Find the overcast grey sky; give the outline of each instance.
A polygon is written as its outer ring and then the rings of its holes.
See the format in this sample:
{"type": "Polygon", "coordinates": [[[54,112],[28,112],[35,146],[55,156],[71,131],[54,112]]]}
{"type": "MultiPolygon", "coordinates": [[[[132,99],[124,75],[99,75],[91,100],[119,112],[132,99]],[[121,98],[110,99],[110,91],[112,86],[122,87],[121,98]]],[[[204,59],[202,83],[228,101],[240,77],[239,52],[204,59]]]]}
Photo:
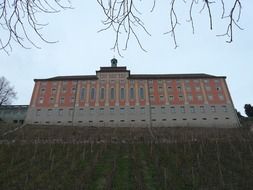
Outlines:
{"type": "MultiPolygon", "coordinates": [[[[55,44],[46,44],[40,41],[37,44],[43,48],[39,49],[34,48],[30,50],[23,49],[17,45],[13,45],[13,51],[8,55],[2,51],[0,53],[1,61],[0,76],[5,76],[15,87],[19,97],[12,104],[29,104],[34,84],[33,78],[45,78],[62,75],[82,75],[95,74],[95,70],[98,70],[100,66],[109,66],[111,58],[115,56],[118,60],[119,66],[127,66],[131,73],[153,74],[166,73],[205,73],[209,74],[227,76],[227,82],[236,108],[244,114],[243,107],[245,103],[249,103],[253,104],[253,67],[252,63],[253,59],[253,13],[252,9],[253,5],[253,1],[242,1],[243,5],[240,25],[244,30],[234,29],[234,42],[231,44],[226,43],[226,38],[222,37],[216,37],[217,34],[223,34],[226,30],[224,23],[228,22],[219,20],[214,22],[214,30],[209,30],[209,21],[206,12],[199,14],[200,7],[196,7],[194,16],[195,26],[195,35],[192,34],[190,23],[186,21],[188,18],[188,13],[183,2],[177,6],[180,23],[176,32],[179,47],[175,50],[171,36],[162,34],[168,31],[168,1],[164,2],[157,2],[154,12],[150,13],[152,3],[149,4],[142,1],[141,11],[146,27],[152,35],[151,38],[140,31],[140,39],[147,52],[143,52],[138,46],[134,39],[130,40],[127,51],[122,51],[124,58],[119,57],[116,52],[111,50],[114,40],[115,34],[110,30],[100,33],[96,32],[104,26],[100,23],[104,17],[102,11],[96,1],[78,1],[76,0],[72,2],[74,9],[60,12],[59,14],[48,15],[44,15],[39,19],[49,21],[49,25],[43,29],[44,36],[49,40],[60,40],[55,44]]],[[[218,12],[214,16],[214,20],[221,16],[221,6],[218,12]]],[[[211,5],[216,9],[215,5],[211,5]]]]}

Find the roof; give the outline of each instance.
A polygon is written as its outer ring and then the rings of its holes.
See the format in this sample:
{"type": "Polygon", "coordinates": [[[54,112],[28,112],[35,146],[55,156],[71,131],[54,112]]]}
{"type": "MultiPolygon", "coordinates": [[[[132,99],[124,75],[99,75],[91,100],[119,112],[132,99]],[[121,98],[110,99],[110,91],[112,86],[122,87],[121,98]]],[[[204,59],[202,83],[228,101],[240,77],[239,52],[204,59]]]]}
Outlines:
{"type": "MultiPolygon", "coordinates": [[[[130,74],[130,71],[126,69],[128,68],[126,67],[100,67],[100,71],[96,71],[96,73],[107,72],[128,72],[129,74],[129,79],[188,79],[207,78],[227,78],[224,76],[216,76],[202,73],[190,74],[130,74]]],[[[50,78],[44,79],[34,79],[35,83],[37,81],[50,81],[69,80],[96,80],[99,78],[95,75],[77,75],[73,76],[58,76],[50,78]]]]}
{"type": "Polygon", "coordinates": [[[224,76],[217,76],[201,73],[197,73],[195,74],[138,74],[130,75],[129,78],[132,79],[189,79],[206,78],[227,78],[224,76]]]}
{"type": "Polygon", "coordinates": [[[95,80],[99,78],[95,75],[76,75],[74,76],[58,76],[50,78],[44,79],[34,79],[35,83],[37,81],[51,81],[66,80],[95,80]]]}

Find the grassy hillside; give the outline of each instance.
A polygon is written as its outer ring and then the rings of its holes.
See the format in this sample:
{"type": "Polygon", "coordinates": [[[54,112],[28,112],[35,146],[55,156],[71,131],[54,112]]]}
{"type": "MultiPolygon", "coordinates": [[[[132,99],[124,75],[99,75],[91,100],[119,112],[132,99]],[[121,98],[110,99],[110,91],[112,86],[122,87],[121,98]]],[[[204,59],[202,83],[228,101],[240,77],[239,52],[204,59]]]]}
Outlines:
{"type": "Polygon", "coordinates": [[[253,189],[253,135],[246,129],[214,129],[192,128],[157,128],[150,130],[146,128],[112,128],[44,127],[27,126],[19,130],[0,138],[0,189],[97,189],[141,189],[145,190],[152,189],[188,189],[201,189],[205,190],[222,189],[253,189]]]}

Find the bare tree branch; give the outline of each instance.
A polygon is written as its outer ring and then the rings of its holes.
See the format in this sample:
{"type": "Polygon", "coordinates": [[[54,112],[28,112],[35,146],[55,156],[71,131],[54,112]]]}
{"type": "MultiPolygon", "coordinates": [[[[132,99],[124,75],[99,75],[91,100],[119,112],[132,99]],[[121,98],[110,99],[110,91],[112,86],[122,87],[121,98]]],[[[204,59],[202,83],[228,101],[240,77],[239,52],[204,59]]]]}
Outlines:
{"type": "Polygon", "coordinates": [[[3,105],[10,104],[12,100],[16,98],[16,92],[14,91],[14,87],[10,86],[10,84],[8,80],[4,77],[0,77],[0,106],[3,105]]]}
{"type": "Polygon", "coordinates": [[[0,39],[0,50],[8,51],[12,50],[11,45],[13,41],[15,42],[24,48],[28,49],[31,48],[29,44],[39,49],[39,46],[35,44],[34,35],[38,37],[43,41],[47,43],[55,43],[55,41],[48,41],[43,35],[40,30],[48,24],[43,24],[39,22],[37,18],[40,13],[45,14],[54,13],[58,13],[62,9],[66,9],[71,7],[69,3],[71,2],[67,1],[67,6],[64,5],[61,0],[54,0],[49,2],[48,0],[0,0],[0,30],[1,34],[0,39]]]}

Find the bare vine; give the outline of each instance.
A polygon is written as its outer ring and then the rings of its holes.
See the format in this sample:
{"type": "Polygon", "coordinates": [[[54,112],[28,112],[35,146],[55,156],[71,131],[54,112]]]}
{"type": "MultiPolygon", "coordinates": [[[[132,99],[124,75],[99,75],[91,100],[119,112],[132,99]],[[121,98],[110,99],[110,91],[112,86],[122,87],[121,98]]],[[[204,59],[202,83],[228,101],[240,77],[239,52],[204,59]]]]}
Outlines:
{"type": "Polygon", "coordinates": [[[0,50],[3,50],[7,52],[12,49],[12,40],[24,48],[29,49],[31,45],[37,48],[41,48],[34,42],[34,36],[38,37],[43,41],[47,43],[54,43],[56,42],[49,41],[44,37],[41,31],[47,24],[40,22],[38,18],[41,12],[43,14],[58,13],[62,9],[70,8],[70,3],[71,2],[67,1],[67,5],[65,5],[59,0],[54,0],[50,1],[46,0],[0,0],[0,30],[1,34],[0,39],[0,50]]]}

